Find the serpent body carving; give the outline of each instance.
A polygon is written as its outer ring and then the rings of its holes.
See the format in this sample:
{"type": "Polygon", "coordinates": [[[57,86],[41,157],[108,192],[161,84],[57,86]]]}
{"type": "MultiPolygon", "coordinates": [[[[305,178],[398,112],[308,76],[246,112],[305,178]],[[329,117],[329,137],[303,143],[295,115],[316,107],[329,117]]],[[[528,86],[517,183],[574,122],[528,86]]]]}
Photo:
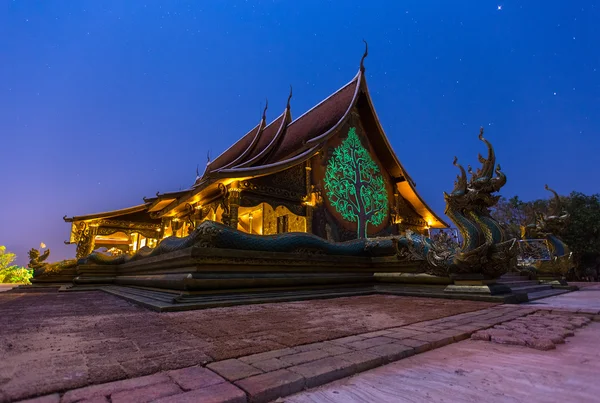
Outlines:
{"type": "Polygon", "coordinates": [[[199,247],[289,253],[322,254],[340,256],[370,256],[384,254],[392,255],[395,249],[392,238],[357,239],[345,242],[331,242],[312,234],[297,232],[291,232],[274,235],[262,235],[248,234],[217,222],[208,220],[202,222],[191,234],[184,238],[170,237],[163,239],[157,247],[153,249],[147,247],[141,248],[134,256],[124,255],[112,257],[97,253],[93,253],[84,259],[80,259],[79,264],[119,264],[159,255],[187,248],[192,246],[199,247]]]}
{"type": "Polygon", "coordinates": [[[565,276],[570,268],[573,266],[572,259],[572,254],[569,248],[557,234],[561,232],[568,223],[570,216],[567,212],[563,210],[562,204],[558,193],[552,189],[547,184],[544,188],[553,194],[553,202],[549,214],[537,214],[537,219],[535,223],[526,226],[521,229],[523,239],[545,239],[550,253],[551,261],[539,261],[534,264],[536,271],[541,274],[547,274],[561,276],[565,276]]]}
{"type": "Polygon", "coordinates": [[[506,239],[506,234],[498,222],[491,217],[490,210],[498,201],[499,196],[495,195],[506,183],[506,177],[496,163],[495,153],[490,142],[483,137],[483,128],[480,129],[479,139],[486,144],[488,151],[487,159],[479,154],[478,159],[482,166],[474,172],[470,166],[467,168],[472,177],[467,181],[467,173],[455,157],[453,164],[460,170],[453,190],[450,194],[443,192],[446,203],[445,214],[452,220],[459,230],[463,239],[460,247],[437,243],[428,238],[409,236],[400,238],[396,243],[399,259],[406,259],[406,255],[420,255],[427,261],[426,272],[437,275],[475,273],[494,278],[499,276],[516,266],[516,239],[506,239]]]}

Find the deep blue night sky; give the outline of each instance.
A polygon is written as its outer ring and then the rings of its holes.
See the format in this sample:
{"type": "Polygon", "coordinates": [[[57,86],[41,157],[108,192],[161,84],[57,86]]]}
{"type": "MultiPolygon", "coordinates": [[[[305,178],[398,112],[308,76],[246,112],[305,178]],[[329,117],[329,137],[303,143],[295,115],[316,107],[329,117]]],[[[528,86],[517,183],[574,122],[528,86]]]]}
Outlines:
{"type": "Polygon", "coordinates": [[[440,214],[444,208],[442,192],[451,190],[457,170],[451,165],[454,154],[463,163],[477,164],[477,153],[486,149],[476,138],[482,124],[509,179],[502,194],[530,199],[550,196],[543,187],[546,182],[563,195],[575,190],[590,194],[599,192],[597,159],[600,142],[600,3],[586,0],[568,1],[354,1],[152,1],[92,0],[4,1],[0,6],[0,133],[2,145],[0,197],[0,242],[19,255],[21,265],[27,262],[26,250],[44,242],[52,249],[51,261],[72,257],[76,248],[62,244],[69,236],[69,226],[61,218],[141,204],[143,197],[191,186],[198,163],[203,170],[208,150],[215,157],[259,122],[265,98],[269,98],[269,118],[274,118],[284,110],[290,83],[293,87],[292,112],[296,118],[354,77],[364,49],[363,38],[370,42],[365,71],[376,110],[398,156],[416,183],[421,196],[440,214]]]}

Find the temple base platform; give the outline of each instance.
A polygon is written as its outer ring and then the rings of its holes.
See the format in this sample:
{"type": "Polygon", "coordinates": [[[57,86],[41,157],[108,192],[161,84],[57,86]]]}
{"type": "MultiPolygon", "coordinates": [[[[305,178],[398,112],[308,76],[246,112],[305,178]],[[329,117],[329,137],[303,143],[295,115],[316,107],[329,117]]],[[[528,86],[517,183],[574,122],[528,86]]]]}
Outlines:
{"type": "Polygon", "coordinates": [[[516,304],[528,301],[526,294],[514,294],[492,295],[449,293],[444,292],[444,287],[436,286],[402,285],[392,284],[374,284],[369,285],[334,287],[317,287],[223,290],[219,292],[204,292],[192,293],[144,287],[109,285],[91,285],[63,286],[60,291],[74,292],[79,291],[103,291],[158,312],[170,312],[250,304],[256,304],[297,301],[313,299],[323,299],[378,294],[418,297],[452,299],[516,304]]]}
{"type": "MultiPolygon", "coordinates": [[[[418,262],[401,262],[394,256],[335,256],[305,253],[288,253],[195,247],[116,265],[90,264],[77,266],[77,274],[72,283],[61,287],[60,291],[69,292],[99,290],[112,294],[157,311],[177,311],[259,303],[277,302],[376,294],[485,301],[501,303],[521,303],[532,299],[527,290],[476,276],[447,278],[423,274],[418,262]]],[[[551,286],[544,286],[553,291],[567,292],[564,290],[553,290],[551,286]]]]}

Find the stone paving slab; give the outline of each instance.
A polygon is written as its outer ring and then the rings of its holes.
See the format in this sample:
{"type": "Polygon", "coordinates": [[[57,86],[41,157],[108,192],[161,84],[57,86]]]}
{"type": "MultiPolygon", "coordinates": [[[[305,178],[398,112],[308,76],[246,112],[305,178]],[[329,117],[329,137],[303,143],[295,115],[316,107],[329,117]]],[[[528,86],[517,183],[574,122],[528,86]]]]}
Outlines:
{"type": "MultiPolygon", "coordinates": [[[[190,402],[194,401],[229,402],[267,402],[368,370],[384,364],[404,359],[467,338],[475,332],[536,311],[516,306],[506,306],[501,308],[490,308],[445,318],[443,329],[439,330],[440,320],[425,321],[404,327],[396,326],[372,332],[289,348],[213,362],[204,367],[200,366],[162,372],[148,376],[80,388],[66,392],[60,399],[60,403],[71,403],[96,399],[105,399],[110,402],[129,401],[190,402]],[[486,319],[485,324],[472,330],[464,330],[463,321],[468,318],[477,324],[486,319]]],[[[43,397],[49,399],[57,399],[55,394],[43,397]]]]}
{"type": "Polygon", "coordinates": [[[533,307],[537,309],[564,310],[570,311],[581,310],[596,315],[600,314],[600,283],[576,283],[580,287],[579,291],[542,299],[527,303],[522,305],[533,307]]]}
{"type": "Polygon", "coordinates": [[[576,336],[552,351],[540,351],[521,346],[493,344],[479,341],[467,340],[421,354],[307,391],[285,398],[285,403],[361,403],[384,402],[404,403],[425,402],[484,402],[488,403],[571,402],[599,402],[600,384],[597,379],[600,372],[600,350],[597,345],[600,338],[600,323],[594,322],[584,328],[576,330],[576,336]]]}
{"type": "MultiPolygon", "coordinates": [[[[310,360],[346,353],[355,350],[338,343],[318,344],[325,341],[353,337],[358,341],[367,339],[356,334],[374,333],[415,323],[483,309],[496,305],[484,302],[446,300],[385,295],[378,295],[241,306],[172,313],[158,313],[141,308],[111,295],[99,292],[59,293],[54,288],[41,292],[0,292],[0,400],[13,400],[77,389],[93,384],[100,384],[190,367],[281,350],[289,355],[311,351],[319,351],[301,356],[310,360]]],[[[299,361],[280,363],[276,360],[253,367],[257,374],[304,363],[299,361]]]]}
{"type": "MultiPolygon", "coordinates": [[[[399,325],[393,321],[380,322],[380,328],[314,342],[309,342],[231,358],[227,358],[180,369],[157,371],[151,375],[90,386],[75,387],[63,394],[51,393],[38,399],[37,403],[66,403],[80,401],[114,402],[119,401],[150,401],[173,402],[184,401],[239,402],[266,402],[380,366],[395,361],[408,359],[412,356],[469,338],[475,332],[509,324],[513,321],[523,323],[522,317],[533,314],[554,315],[554,311],[528,306],[502,305],[399,325]]],[[[563,315],[573,315],[583,309],[588,313],[577,314],[586,320],[600,318],[595,310],[585,307],[572,310],[556,308],[563,315]]],[[[112,346],[109,338],[105,348],[120,352],[127,351],[126,347],[112,346]]],[[[155,351],[171,341],[155,343],[152,347],[155,351]]],[[[78,361],[66,355],[60,362],[68,366],[68,359],[78,361]]],[[[14,401],[0,392],[0,401],[14,401]]],[[[94,354],[101,354],[103,344],[99,344],[94,354]]],[[[236,337],[235,331],[228,331],[229,337],[236,337]]],[[[172,348],[176,348],[179,344],[172,342],[172,348]]],[[[184,340],[185,332],[180,332],[184,340]]]]}
{"type": "Polygon", "coordinates": [[[533,314],[505,322],[488,329],[477,331],[470,336],[474,340],[482,340],[500,344],[507,344],[525,346],[541,350],[546,350],[555,349],[557,344],[564,344],[567,337],[574,336],[574,330],[590,323],[591,319],[576,313],[569,315],[556,315],[546,311],[542,310],[533,314]]]}
{"type": "Polygon", "coordinates": [[[57,393],[25,401],[34,403],[110,402],[115,403],[146,402],[154,401],[163,402],[190,402],[207,401],[216,403],[227,402],[246,402],[246,394],[225,379],[209,369],[199,366],[163,372],[147,376],[85,387],[68,391],[61,396],[57,393]]]}

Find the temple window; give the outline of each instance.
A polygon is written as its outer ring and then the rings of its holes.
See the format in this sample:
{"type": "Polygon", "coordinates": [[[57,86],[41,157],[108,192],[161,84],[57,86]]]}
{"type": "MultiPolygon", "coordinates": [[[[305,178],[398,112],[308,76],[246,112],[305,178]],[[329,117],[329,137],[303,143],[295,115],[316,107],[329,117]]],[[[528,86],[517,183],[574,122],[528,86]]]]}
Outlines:
{"type": "Polygon", "coordinates": [[[240,207],[238,214],[238,229],[248,233],[262,235],[263,233],[263,203],[253,207],[240,207]]]}

